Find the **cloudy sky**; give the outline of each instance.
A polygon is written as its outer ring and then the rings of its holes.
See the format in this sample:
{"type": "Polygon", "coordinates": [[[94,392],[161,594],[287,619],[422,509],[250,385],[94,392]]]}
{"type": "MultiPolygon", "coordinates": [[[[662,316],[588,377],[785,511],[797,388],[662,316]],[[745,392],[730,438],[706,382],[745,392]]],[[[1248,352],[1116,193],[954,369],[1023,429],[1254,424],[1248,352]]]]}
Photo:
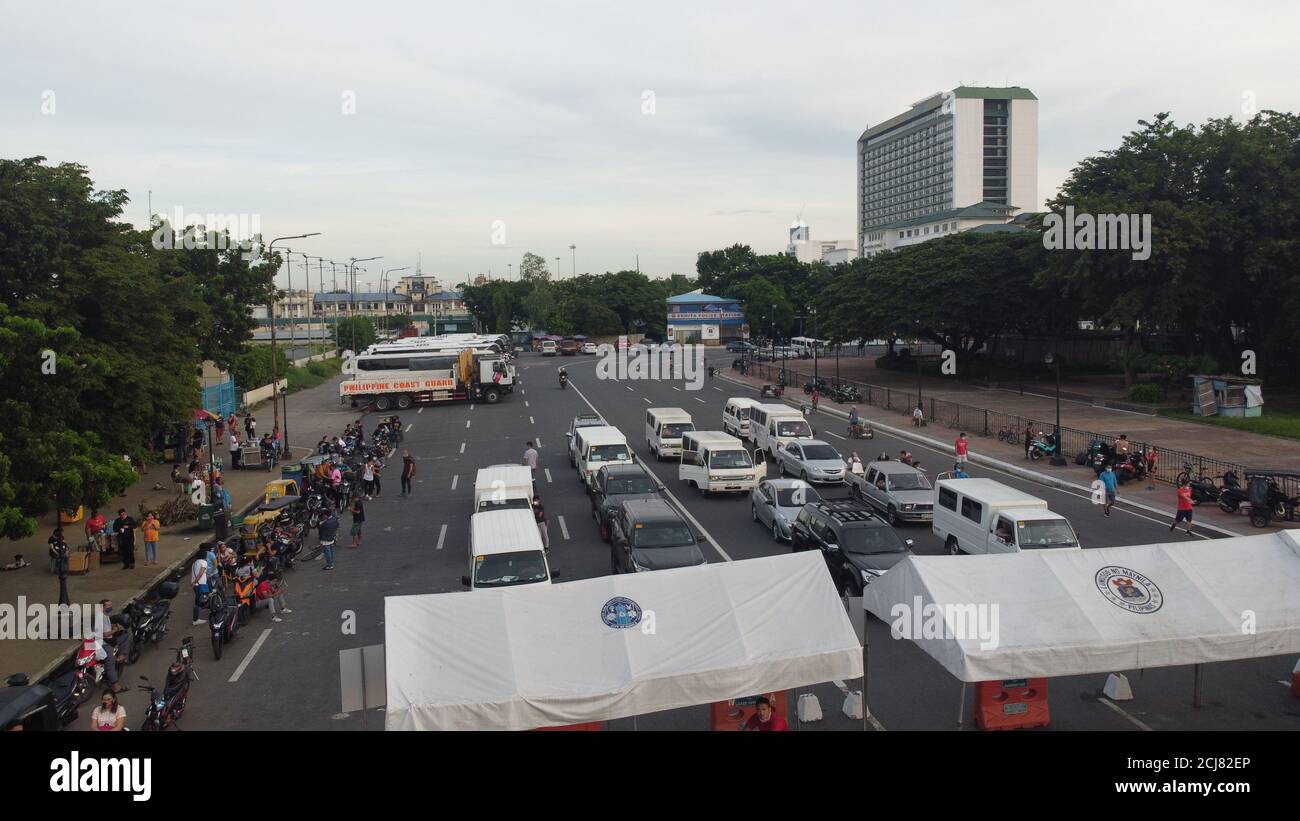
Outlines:
{"type": "Polygon", "coordinates": [[[265,237],[320,231],[292,248],[335,260],[384,255],[369,271],[421,264],[451,285],[477,273],[505,274],[530,249],[569,274],[574,244],[578,272],[640,267],[650,274],[693,273],[696,253],[742,241],[766,253],[782,249],[790,221],[801,213],[817,239],[854,237],[855,138],[868,126],[902,112],[914,101],[960,84],[1026,86],[1040,98],[1039,196],[1050,197],[1077,159],[1114,146],[1141,119],[1167,109],[1180,122],[1241,115],[1244,106],[1300,111],[1299,7],[1296,3],[1106,2],[979,7],[969,3],[618,3],[207,3],[182,17],[174,4],[5,3],[0,43],[0,157],[43,156],[87,165],[99,188],[125,188],[133,199],[125,218],[145,226],[149,190],[155,212],[258,214],[265,237]]]}

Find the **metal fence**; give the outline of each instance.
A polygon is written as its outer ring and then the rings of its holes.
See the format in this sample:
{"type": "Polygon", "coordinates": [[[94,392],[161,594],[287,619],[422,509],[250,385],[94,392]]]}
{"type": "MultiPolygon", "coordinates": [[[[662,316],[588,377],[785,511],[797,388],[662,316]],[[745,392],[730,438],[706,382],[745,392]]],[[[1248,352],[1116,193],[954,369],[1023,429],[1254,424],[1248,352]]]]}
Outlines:
{"type": "MultiPolygon", "coordinates": [[[[1026,431],[1032,429],[1034,435],[1051,432],[1055,425],[1052,421],[982,408],[926,396],[922,393],[921,405],[927,425],[939,425],[974,436],[1008,439],[1024,448],[1026,431]]],[[[1219,477],[1231,469],[1244,481],[1246,469],[1243,465],[1130,439],[1130,451],[1140,453],[1149,447],[1155,451],[1156,463],[1152,478],[1175,485],[1179,475],[1187,470],[1192,476],[1219,477]]],[[[917,405],[917,391],[875,385],[841,378],[839,384],[858,388],[861,396],[859,404],[877,407],[909,417],[917,405]]],[[[789,366],[796,360],[789,360],[783,370],[780,363],[746,363],[746,372],[773,384],[784,382],[787,390],[801,392],[804,385],[812,381],[812,374],[789,366]]],[[[1117,440],[1115,436],[1061,426],[1061,455],[1071,462],[1080,454],[1086,454],[1094,440],[1113,446],[1117,440]]],[[[1300,481],[1286,478],[1278,483],[1289,498],[1300,494],[1300,481]]],[[[826,385],[835,385],[834,378],[820,377],[826,385]]]]}

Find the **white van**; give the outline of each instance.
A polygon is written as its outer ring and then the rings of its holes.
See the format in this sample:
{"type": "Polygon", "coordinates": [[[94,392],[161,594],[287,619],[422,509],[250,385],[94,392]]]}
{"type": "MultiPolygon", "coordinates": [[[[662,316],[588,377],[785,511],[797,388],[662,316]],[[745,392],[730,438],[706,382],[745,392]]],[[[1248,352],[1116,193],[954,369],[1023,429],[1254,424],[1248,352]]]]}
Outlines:
{"type": "Polygon", "coordinates": [[[750,439],[750,413],[752,408],[761,404],[757,400],[746,397],[731,397],[727,401],[723,411],[723,420],[722,425],[724,432],[743,439],[750,439]]]}
{"type": "Polygon", "coordinates": [[[581,427],[574,432],[576,467],[579,478],[588,490],[592,487],[596,473],[603,465],[634,462],[633,453],[621,431],[611,426],[581,427]]]}
{"type": "Polygon", "coordinates": [[[674,457],[680,455],[682,448],[682,433],[695,430],[691,415],[680,408],[649,408],[646,413],[645,431],[647,447],[659,460],[666,456],[674,457]]]}
{"type": "Polygon", "coordinates": [[[775,461],[779,449],[788,442],[799,439],[814,439],[814,432],[800,410],[784,404],[758,404],[750,409],[750,437],[758,448],[768,452],[775,461]]]}
{"type": "Polygon", "coordinates": [[[525,465],[504,464],[491,466],[477,470],[474,488],[474,512],[479,513],[492,510],[513,509],[531,509],[531,499],[533,492],[531,470],[525,465]]]}
{"type": "Polygon", "coordinates": [[[559,575],[550,570],[534,515],[530,510],[506,509],[474,514],[470,520],[469,564],[470,574],[462,577],[462,584],[472,590],[531,584],[548,584],[559,575]]]}
{"type": "Polygon", "coordinates": [[[697,488],[705,495],[711,492],[748,492],[766,477],[766,463],[759,450],[751,454],[742,440],[720,431],[693,431],[683,434],[678,478],[697,488]]]}
{"type": "Polygon", "coordinates": [[[1080,549],[1078,538],[1066,518],[1049,510],[1046,501],[989,479],[942,479],[936,483],[932,528],[950,554],[967,553],[973,554],[1010,553],[1033,549],[1080,549]]]}
{"type": "Polygon", "coordinates": [[[540,345],[540,349],[542,356],[556,356],[558,353],[558,344],[553,340],[543,340],[540,345]]]}

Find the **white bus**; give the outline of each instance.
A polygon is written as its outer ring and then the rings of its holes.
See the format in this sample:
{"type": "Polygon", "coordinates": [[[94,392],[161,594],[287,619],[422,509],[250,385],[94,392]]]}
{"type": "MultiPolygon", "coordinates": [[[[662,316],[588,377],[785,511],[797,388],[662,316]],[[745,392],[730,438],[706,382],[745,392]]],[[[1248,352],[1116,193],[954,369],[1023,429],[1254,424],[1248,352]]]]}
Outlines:
{"type": "Polygon", "coordinates": [[[815,351],[817,356],[823,356],[831,343],[827,340],[822,340],[803,336],[790,339],[790,346],[799,357],[809,357],[813,356],[815,351]]]}

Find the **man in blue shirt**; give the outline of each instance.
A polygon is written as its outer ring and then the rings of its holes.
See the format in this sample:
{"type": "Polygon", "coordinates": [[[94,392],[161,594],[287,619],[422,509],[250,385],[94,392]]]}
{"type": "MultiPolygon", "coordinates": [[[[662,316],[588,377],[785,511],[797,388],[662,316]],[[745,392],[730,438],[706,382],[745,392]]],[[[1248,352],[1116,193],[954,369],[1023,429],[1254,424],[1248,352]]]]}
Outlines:
{"type": "Polygon", "coordinates": [[[318,535],[324,556],[325,563],[321,570],[334,570],[334,544],[339,526],[339,521],[333,510],[327,507],[325,511],[325,518],[318,523],[318,535]]]}
{"type": "Polygon", "coordinates": [[[953,474],[953,478],[960,478],[958,479],[970,478],[970,475],[964,469],[963,465],[959,463],[954,465],[953,474]]]}
{"type": "Polygon", "coordinates": [[[1104,515],[1109,517],[1111,508],[1115,502],[1118,484],[1116,475],[1113,470],[1110,464],[1107,464],[1099,477],[1105,488],[1105,502],[1103,508],[1104,515]]]}

